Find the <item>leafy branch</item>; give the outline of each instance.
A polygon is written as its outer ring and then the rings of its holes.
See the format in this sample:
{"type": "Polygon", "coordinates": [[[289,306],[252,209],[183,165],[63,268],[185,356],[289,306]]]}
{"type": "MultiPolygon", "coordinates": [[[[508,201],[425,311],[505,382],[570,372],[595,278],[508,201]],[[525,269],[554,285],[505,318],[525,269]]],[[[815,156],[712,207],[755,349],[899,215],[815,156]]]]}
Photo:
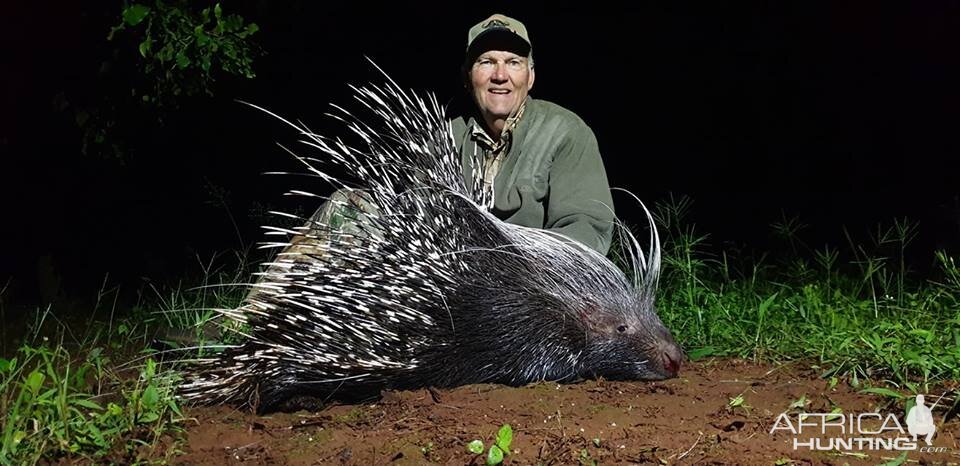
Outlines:
{"type": "Polygon", "coordinates": [[[132,34],[138,43],[137,49],[143,60],[143,75],[147,78],[146,89],[131,89],[133,96],[162,107],[174,104],[177,96],[213,95],[213,83],[220,74],[254,78],[253,61],[261,52],[250,39],[259,29],[256,23],[245,23],[244,18],[236,14],[225,14],[220,4],[197,11],[191,9],[185,0],[170,2],[156,0],[153,7],[138,3],[126,6],[122,12],[122,21],[111,29],[107,39],[112,41],[121,32],[132,34]]]}

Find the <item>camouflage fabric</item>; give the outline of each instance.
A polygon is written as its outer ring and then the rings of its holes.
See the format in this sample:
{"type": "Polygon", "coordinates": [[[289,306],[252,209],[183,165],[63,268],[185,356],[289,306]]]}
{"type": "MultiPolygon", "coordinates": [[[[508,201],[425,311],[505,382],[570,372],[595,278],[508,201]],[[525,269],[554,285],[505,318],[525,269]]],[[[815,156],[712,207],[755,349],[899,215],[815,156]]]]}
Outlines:
{"type": "Polygon", "coordinates": [[[482,188],[482,195],[480,201],[488,210],[493,208],[493,197],[494,181],[500,170],[504,157],[508,153],[513,133],[523,115],[526,104],[526,99],[519,107],[514,115],[508,118],[501,132],[499,141],[494,141],[475,121],[471,128],[471,136],[483,149],[483,167],[481,172],[483,181],[482,188]]]}
{"type": "MultiPolygon", "coordinates": [[[[308,220],[306,224],[296,229],[297,233],[291,235],[287,244],[275,257],[273,261],[265,264],[266,269],[258,274],[257,284],[274,281],[273,277],[292,272],[305,271],[310,263],[323,256],[331,244],[335,243],[350,247],[362,245],[364,239],[377,234],[368,218],[377,215],[378,209],[361,190],[339,189],[327,201],[322,204],[308,220]]],[[[248,302],[257,295],[258,287],[254,286],[245,301],[248,302]]]]}

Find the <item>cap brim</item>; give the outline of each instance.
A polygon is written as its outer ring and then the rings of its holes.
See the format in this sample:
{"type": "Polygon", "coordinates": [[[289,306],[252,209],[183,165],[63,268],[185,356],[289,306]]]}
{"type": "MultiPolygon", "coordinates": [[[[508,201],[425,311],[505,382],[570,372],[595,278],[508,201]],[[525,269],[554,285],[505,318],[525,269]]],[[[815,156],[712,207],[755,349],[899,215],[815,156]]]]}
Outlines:
{"type": "Polygon", "coordinates": [[[506,28],[491,28],[482,32],[472,41],[467,50],[466,57],[468,63],[472,62],[481,54],[487,51],[494,50],[507,51],[526,57],[530,55],[531,48],[531,44],[520,36],[506,28]]]}

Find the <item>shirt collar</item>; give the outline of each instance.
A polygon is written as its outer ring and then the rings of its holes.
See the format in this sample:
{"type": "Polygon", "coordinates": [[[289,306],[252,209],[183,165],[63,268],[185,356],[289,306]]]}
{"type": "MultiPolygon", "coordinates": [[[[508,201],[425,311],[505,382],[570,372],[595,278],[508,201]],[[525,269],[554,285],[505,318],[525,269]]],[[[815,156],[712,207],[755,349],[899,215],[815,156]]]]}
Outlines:
{"type": "Polygon", "coordinates": [[[477,118],[474,119],[470,129],[472,138],[483,145],[486,149],[497,152],[503,149],[511,139],[513,134],[522,118],[529,96],[521,104],[513,115],[508,117],[502,130],[500,136],[499,141],[494,141],[480,125],[477,118]]]}

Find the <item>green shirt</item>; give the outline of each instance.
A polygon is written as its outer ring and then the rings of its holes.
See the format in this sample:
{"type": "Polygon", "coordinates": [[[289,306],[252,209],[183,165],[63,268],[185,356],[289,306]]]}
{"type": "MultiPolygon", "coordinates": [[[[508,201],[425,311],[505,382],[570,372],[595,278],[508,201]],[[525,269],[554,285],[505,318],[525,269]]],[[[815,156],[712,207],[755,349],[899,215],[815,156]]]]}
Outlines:
{"type": "MultiPolygon", "coordinates": [[[[602,254],[606,254],[610,246],[614,225],[613,205],[608,182],[595,135],[589,127],[576,114],[553,103],[527,97],[522,116],[510,135],[494,181],[491,213],[508,223],[553,231],[586,245],[602,254]]],[[[475,133],[480,124],[471,116],[456,118],[452,123],[454,135],[462,160],[465,179],[469,187],[473,185],[475,160],[482,160],[491,152],[475,133]]]]}

